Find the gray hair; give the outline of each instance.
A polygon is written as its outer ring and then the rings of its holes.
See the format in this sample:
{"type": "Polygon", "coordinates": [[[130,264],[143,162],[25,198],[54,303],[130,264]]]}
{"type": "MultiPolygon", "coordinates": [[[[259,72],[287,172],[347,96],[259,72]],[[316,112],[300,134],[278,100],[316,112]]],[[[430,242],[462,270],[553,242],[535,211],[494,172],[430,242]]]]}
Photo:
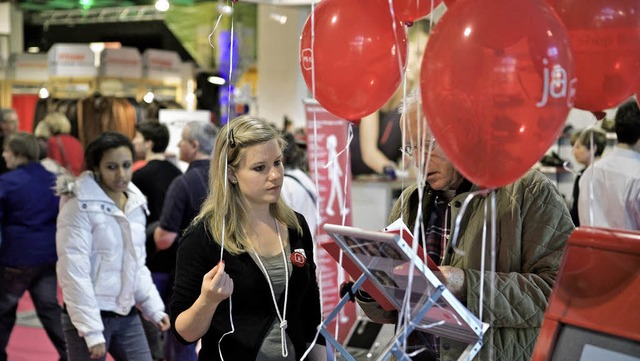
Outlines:
{"type": "Polygon", "coordinates": [[[219,132],[219,130],[216,126],[211,123],[199,121],[190,121],[184,126],[189,129],[189,140],[193,141],[197,141],[199,145],[198,151],[204,154],[212,155],[213,150],[215,141],[219,132]]]}
{"type": "Polygon", "coordinates": [[[417,106],[421,104],[421,97],[420,88],[414,88],[407,94],[403,102],[402,101],[398,107],[398,111],[401,115],[402,114],[408,109],[412,109],[413,106],[417,106]]]}
{"type": "Polygon", "coordinates": [[[0,110],[0,122],[4,122],[8,120],[10,115],[16,115],[17,117],[17,114],[15,110],[11,108],[3,108],[1,109],[0,110]]]}

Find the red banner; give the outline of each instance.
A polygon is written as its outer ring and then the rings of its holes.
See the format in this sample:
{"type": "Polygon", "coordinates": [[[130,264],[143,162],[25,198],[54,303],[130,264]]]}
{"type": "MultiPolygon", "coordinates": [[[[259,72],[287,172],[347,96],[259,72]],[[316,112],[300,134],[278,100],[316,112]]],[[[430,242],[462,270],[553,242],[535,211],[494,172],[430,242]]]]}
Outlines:
{"type": "MultiPolygon", "coordinates": [[[[305,109],[307,129],[307,149],[310,177],[318,186],[320,217],[318,231],[315,237],[316,243],[333,242],[323,229],[325,223],[352,225],[351,208],[351,174],[348,145],[349,122],[330,113],[314,100],[305,101],[305,109]]],[[[323,316],[328,316],[340,301],[339,288],[342,282],[348,280],[347,274],[322,247],[316,247],[320,283],[323,305],[323,316]]],[[[354,303],[348,303],[337,318],[339,320],[337,340],[343,343],[356,319],[355,307],[354,303]]],[[[336,324],[334,319],[327,329],[335,335],[336,324]]]]}

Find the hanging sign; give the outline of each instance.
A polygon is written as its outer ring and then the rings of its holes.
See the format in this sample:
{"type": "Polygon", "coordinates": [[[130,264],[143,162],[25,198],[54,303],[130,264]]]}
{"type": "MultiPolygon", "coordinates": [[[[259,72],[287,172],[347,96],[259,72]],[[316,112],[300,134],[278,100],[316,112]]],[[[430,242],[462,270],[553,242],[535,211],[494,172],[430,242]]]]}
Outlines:
{"type": "Polygon", "coordinates": [[[90,48],[88,44],[54,44],[48,52],[49,75],[53,76],[74,77],[95,77],[97,74],[97,69],[95,65],[95,54],[90,48]]]}
{"type": "Polygon", "coordinates": [[[9,59],[8,76],[10,79],[22,81],[39,81],[46,82],[49,77],[49,73],[47,55],[45,54],[36,54],[24,53],[22,54],[12,54],[9,59]]]}
{"type": "Polygon", "coordinates": [[[120,48],[106,48],[102,51],[99,71],[99,75],[105,77],[112,77],[136,79],[142,78],[142,57],[138,49],[133,47],[124,47],[120,48]]]}
{"type": "Polygon", "coordinates": [[[168,80],[170,81],[179,80],[181,76],[182,63],[178,54],[173,51],[154,49],[148,49],[144,51],[142,56],[143,60],[143,74],[145,78],[156,80],[168,80]]]}

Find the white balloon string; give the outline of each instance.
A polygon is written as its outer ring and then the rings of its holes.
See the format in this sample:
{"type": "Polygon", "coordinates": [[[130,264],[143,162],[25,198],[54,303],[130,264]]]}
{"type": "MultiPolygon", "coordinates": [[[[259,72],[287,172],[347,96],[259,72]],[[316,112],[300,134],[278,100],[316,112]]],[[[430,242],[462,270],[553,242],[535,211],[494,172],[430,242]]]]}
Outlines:
{"type": "Polygon", "coordinates": [[[457,239],[462,219],[462,218],[466,212],[466,210],[472,199],[477,196],[485,196],[490,193],[493,189],[482,189],[476,191],[470,192],[465,199],[455,221],[455,225],[453,230],[453,234],[450,243],[452,248],[456,253],[460,255],[464,255],[464,251],[460,250],[457,246],[457,239]]]}
{"type": "MultiPolygon", "coordinates": [[[[490,289],[490,310],[495,310],[496,287],[497,255],[496,245],[497,247],[497,218],[496,193],[494,189],[491,193],[491,259],[491,277],[490,284],[492,285],[490,289]]],[[[494,347],[490,347],[489,352],[489,361],[493,360],[495,355],[495,351],[494,347]]],[[[489,312],[489,323],[491,327],[493,326],[494,316],[494,312],[489,312]]],[[[494,345],[493,340],[493,333],[490,334],[489,345],[494,345]]]]}
{"type": "MultiPolygon", "coordinates": [[[[348,187],[350,187],[348,175],[346,165],[342,172],[344,177],[343,195],[345,195],[340,206],[340,213],[342,216],[342,226],[346,225],[346,217],[349,212],[347,209],[347,199],[346,194],[348,194],[348,187]]],[[[349,153],[350,149],[350,145],[354,137],[353,127],[353,123],[349,122],[348,127],[348,132],[347,141],[344,149],[339,153],[346,152],[345,158],[348,160],[344,164],[349,165],[350,154],[349,153]]]]}
{"type": "MultiPolygon", "coordinates": [[[[488,219],[487,216],[488,210],[488,206],[487,202],[484,202],[484,219],[482,231],[481,244],[480,274],[480,279],[479,302],[479,313],[478,317],[481,321],[483,318],[484,295],[485,277],[485,265],[487,233],[487,223],[488,219]]],[[[491,216],[495,216],[493,212],[491,216]]]]}
{"type": "MultiPolygon", "coordinates": [[[[229,57],[229,71],[227,115],[229,118],[231,107],[231,93],[233,64],[234,28],[234,17],[232,12],[231,19],[231,35],[229,57]]],[[[232,311],[232,294],[229,297],[229,318],[231,330],[223,334],[218,341],[218,350],[221,361],[224,361],[221,348],[221,343],[225,336],[235,333],[235,328],[232,311]]],[[[227,148],[225,151],[225,177],[227,177],[228,167],[228,149],[230,142],[230,134],[232,130],[230,125],[231,119],[227,118],[227,148]]],[[[222,222],[221,243],[220,260],[222,260],[225,246],[225,240],[226,218],[223,217],[222,222]]],[[[213,48],[213,44],[211,42],[211,38],[220,23],[222,13],[218,18],[218,19],[214,28],[209,35],[208,40],[211,47],[213,48]]],[[[225,197],[229,197],[228,187],[227,183],[229,182],[228,178],[224,181],[225,197]]]]}
{"type": "Polygon", "coordinates": [[[218,17],[216,23],[213,28],[211,32],[208,36],[208,42],[211,48],[215,50],[215,47],[212,42],[212,37],[216,31],[223,16],[222,12],[218,17]]]}

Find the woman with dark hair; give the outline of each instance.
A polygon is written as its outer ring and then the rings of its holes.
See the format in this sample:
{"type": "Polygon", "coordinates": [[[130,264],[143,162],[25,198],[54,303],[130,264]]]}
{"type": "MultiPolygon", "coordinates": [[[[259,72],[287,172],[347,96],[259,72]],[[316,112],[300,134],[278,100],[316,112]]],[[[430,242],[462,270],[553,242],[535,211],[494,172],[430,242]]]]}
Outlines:
{"type": "Polygon", "coordinates": [[[223,127],[216,141],[210,168],[209,193],[200,212],[182,238],[177,258],[175,284],[171,307],[171,315],[176,335],[184,344],[202,340],[199,360],[253,361],[258,360],[300,360],[310,345],[317,341],[308,360],[326,360],[324,353],[324,340],[321,336],[316,339],[317,328],[321,321],[320,299],[313,253],[313,243],[309,229],[303,217],[287,206],[280,196],[284,173],[282,150],[285,143],[279,130],[262,120],[249,116],[240,116],[223,127]]]}
{"type": "Polygon", "coordinates": [[[20,132],[10,134],[5,141],[2,156],[10,172],[0,175],[0,228],[2,232],[0,247],[0,360],[7,361],[6,347],[12,330],[15,324],[17,305],[24,292],[28,291],[33,301],[37,315],[60,356],[60,360],[66,360],[65,342],[60,320],[61,308],[57,299],[56,258],[55,238],[59,199],[54,193],[55,175],[46,170],[38,161],[40,149],[37,139],[32,135],[20,132]]]}
{"type": "Polygon", "coordinates": [[[163,331],[169,329],[169,320],[162,301],[145,264],[145,230],[147,206],[145,197],[131,181],[134,148],[129,138],[119,133],[107,132],[102,134],[89,144],[85,151],[85,162],[87,170],[76,179],[62,178],[58,186],[62,198],[56,238],[58,257],[57,270],[63,293],[65,304],[62,320],[70,360],[105,359],[107,350],[117,361],[151,361],[151,355],[137,309],[163,331]]]}

